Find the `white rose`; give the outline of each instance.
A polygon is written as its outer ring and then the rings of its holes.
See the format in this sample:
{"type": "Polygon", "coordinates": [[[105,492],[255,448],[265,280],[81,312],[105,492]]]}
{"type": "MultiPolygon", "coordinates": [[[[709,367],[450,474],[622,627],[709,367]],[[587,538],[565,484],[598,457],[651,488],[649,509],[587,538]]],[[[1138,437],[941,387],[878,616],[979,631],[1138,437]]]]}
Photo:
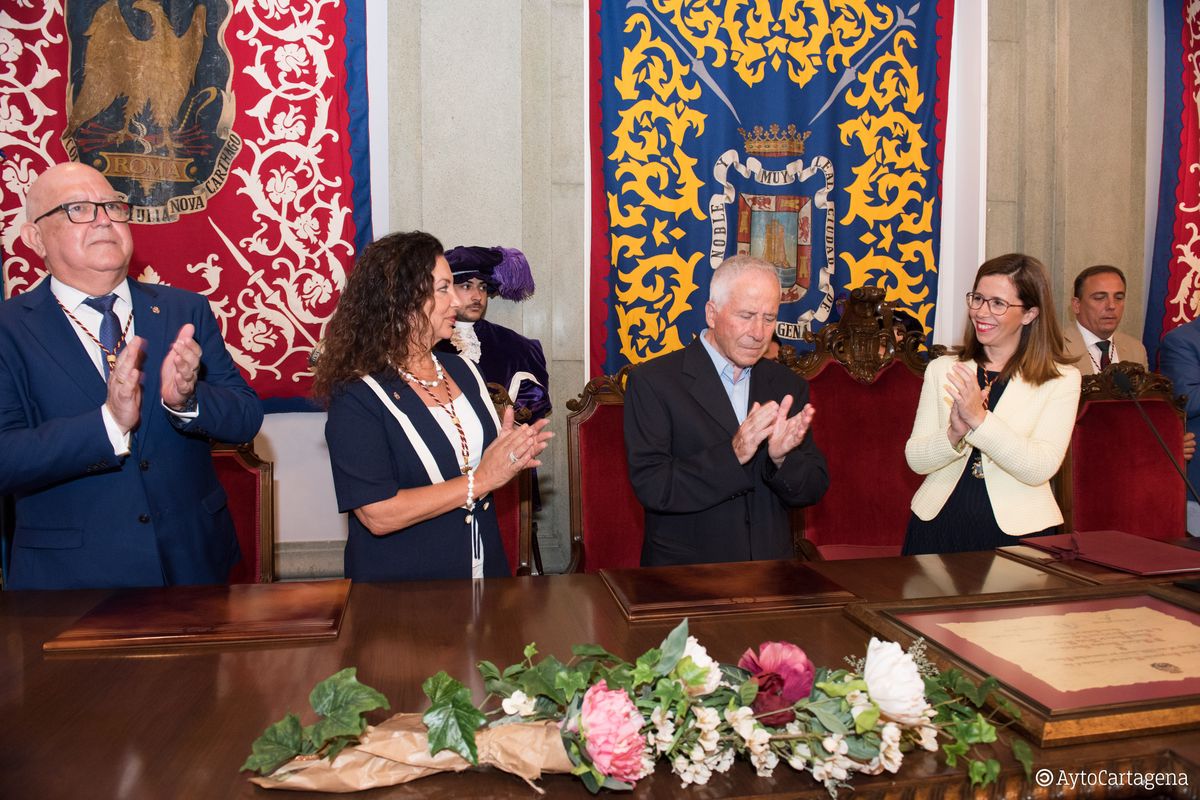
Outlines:
{"type": "Polygon", "coordinates": [[[867,684],[869,696],[879,707],[883,716],[902,725],[911,727],[925,723],[927,719],[925,712],[929,707],[924,695],[924,683],[911,656],[905,653],[896,642],[881,642],[872,636],[868,649],[862,676],[867,684]]]}

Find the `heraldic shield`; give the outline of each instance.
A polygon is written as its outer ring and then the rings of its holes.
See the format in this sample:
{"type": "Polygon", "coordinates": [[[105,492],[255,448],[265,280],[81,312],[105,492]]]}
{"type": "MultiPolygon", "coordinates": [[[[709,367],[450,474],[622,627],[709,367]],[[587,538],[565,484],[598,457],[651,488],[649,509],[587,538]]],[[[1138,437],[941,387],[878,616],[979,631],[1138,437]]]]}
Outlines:
{"type": "Polygon", "coordinates": [[[227,0],[66,0],[66,17],[70,46],[70,71],[67,89],[68,120],[62,139],[71,159],[97,167],[134,207],[134,223],[161,223],[176,220],[180,214],[201,211],[223,185],[242,142],[232,129],[235,110],[230,87],[232,59],[221,37],[232,9],[227,0]]]}
{"type": "Polygon", "coordinates": [[[737,253],[753,255],[775,265],[781,285],[781,303],[795,302],[803,298],[810,285],[812,260],[812,197],[796,195],[769,195],[739,194],[737,253]]]}

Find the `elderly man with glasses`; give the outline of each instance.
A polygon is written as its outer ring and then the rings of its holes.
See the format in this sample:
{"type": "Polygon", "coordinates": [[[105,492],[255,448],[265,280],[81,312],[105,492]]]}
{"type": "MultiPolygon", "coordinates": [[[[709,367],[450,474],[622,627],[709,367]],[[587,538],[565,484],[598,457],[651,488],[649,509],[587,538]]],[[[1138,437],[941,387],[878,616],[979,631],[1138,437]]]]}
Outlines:
{"type": "Polygon", "coordinates": [[[15,518],[6,589],[40,589],[222,583],[240,555],[224,492],[211,463],[210,441],[243,442],[253,438],[262,423],[262,406],[229,357],[207,300],[194,293],[128,279],[131,251],[130,206],[95,168],[66,162],[44,172],[29,189],[21,238],[43,261],[49,277],[30,291],[0,304],[0,492],[15,497],[15,518]]]}

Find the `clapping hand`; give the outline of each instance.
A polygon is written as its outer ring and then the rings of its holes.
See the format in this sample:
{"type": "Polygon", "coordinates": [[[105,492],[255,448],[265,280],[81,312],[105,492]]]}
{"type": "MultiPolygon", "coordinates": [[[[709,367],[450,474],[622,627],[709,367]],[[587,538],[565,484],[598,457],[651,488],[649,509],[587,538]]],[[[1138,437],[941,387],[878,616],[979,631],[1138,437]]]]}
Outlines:
{"type": "Polygon", "coordinates": [[[195,328],[191,323],[183,325],[163,361],[161,375],[161,391],[163,403],[169,408],[179,411],[185,409],[194,394],[199,374],[202,351],[200,345],[193,339],[195,328]]]}
{"type": "Polygon", "coordinates": [[[515,425],[514,412],[511,406],[505,409],[500,430],[495,440],[485,449],[475,473],[476,495],[480,496],[504,486],[522,470],[542,466],[537,457],[547,446],[554,433],[545,429],[550,420],[543,418],[530,425],[515,425]]]}
{"type": "Polygon", "coordinates": [[[108,378],[106,404],[112,417],[123,433],[127,433],[137,426],[140,418],[141,390],[141,376],[140,363],[145,342],[141,337],[133,336],[118,356],[108,378]]]}
{"type": "Polygon", "coordinates": [[[775,423],[768,438],[768,454],[777,467],[781,467],[785,456],[803,442],[815,413],[814,407],[807,403],[799,413],[789,418],[788,414],[794,402],[793,397],[788,394],[780,404],[775,423]]]}
{"type": "Polygon", "coordinates": [[[949,385],[947,390],[952,400],[949,435],[952,442],[956,444],[967,432],[979,426],[986,419],[987,409],[986,400],[990,391],[990,386],[981,390],[976,379],[971,370],[959,362],[954,365],[948,374],[949,385]]]}
{"type": "Polygon", "coordinates": [[[768,441],[768,453],[778,468],[786,455],[802,443],[815,413],[810,403],[798,414],[789,419],[788,414],[794,402],[793,396],[789,395],[782,402],[754,403],[743,422],[735,433],[732,443],[735,455],[743,466],[750,461],[763,441],[768,441]]]}

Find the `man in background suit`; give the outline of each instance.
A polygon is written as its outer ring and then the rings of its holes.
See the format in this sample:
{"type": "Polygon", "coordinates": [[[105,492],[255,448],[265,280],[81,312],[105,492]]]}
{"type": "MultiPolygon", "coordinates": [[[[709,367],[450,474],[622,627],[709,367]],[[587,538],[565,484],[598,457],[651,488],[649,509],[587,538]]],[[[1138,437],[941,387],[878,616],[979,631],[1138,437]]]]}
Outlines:
{"type": "Polygon", "coordinates": [[[1074,295],[1071,302],[1077,325],[1064,327],[1064,341],[1068,355],[1073,358],[1081,374],[1096,374],[1110,363],[1118,361],[1132,361],[1148,367],[1147,352],[1140,341],[1118,330],[1124,312],[1126,288],[1125,276],[1119,268],[1109,265],[1093,265],[1081,271],[1074,281],[1074,295]]]}
{"type": "Polygon", "coordinates": [[[221,583],[240,555],[225,496],[212,465],[209,439],[239,443],[252,439],[262,423],[262,404],[240,375],[226,349],[207,301],[199,295],[170,287],[137,283],[127,278],[132,242],[128,221],[131,210],[97,170],[79,163],[64,163],[46,170],[29,189],[21,240],[42,258],[50,276],[30,291],[0,304],[0,492],[14,495],[16,508],[8,589],[41,589],[221,583]]]}
{"type": "MultiPolygon", "coordinates": [[[[1077,325],[1064,327],[1064,342],[1068,356],[1075,358],[1075,363],[1081,374],[1088,375],[1100,372],[1111,363],[1119,361],[1131,361],[1148,368],[1147,352],[1141,341],[1118,330],[1123,317],[1126,289],[1125,277],[1119,268],[1109,265],[1095,265],[1082,270],[1074,281],[1074,295],[1071,302],[1077,325]]],[[[1191,461],[1195,451],[1195,431],[1185,430],[1183,448],[1184,460],[1191,461]]]]}
{"type": "Polygon", "coordinates": [[[624,433],[632,485],[645,510],[645,537],[641,562],[643,566],[791,558],[794,554],[788,508],[816,503],[828,487],[827,464],[807,434],[815,412],[808,401],[808,383],[785,366],[762,358],[771,338],[780,301],[780,284],[773,265],[743,254],[726,260],[714,271],[705,311],[708,328],[687,347],[638,366],[630,375],[624,402],[624,433]]]}

